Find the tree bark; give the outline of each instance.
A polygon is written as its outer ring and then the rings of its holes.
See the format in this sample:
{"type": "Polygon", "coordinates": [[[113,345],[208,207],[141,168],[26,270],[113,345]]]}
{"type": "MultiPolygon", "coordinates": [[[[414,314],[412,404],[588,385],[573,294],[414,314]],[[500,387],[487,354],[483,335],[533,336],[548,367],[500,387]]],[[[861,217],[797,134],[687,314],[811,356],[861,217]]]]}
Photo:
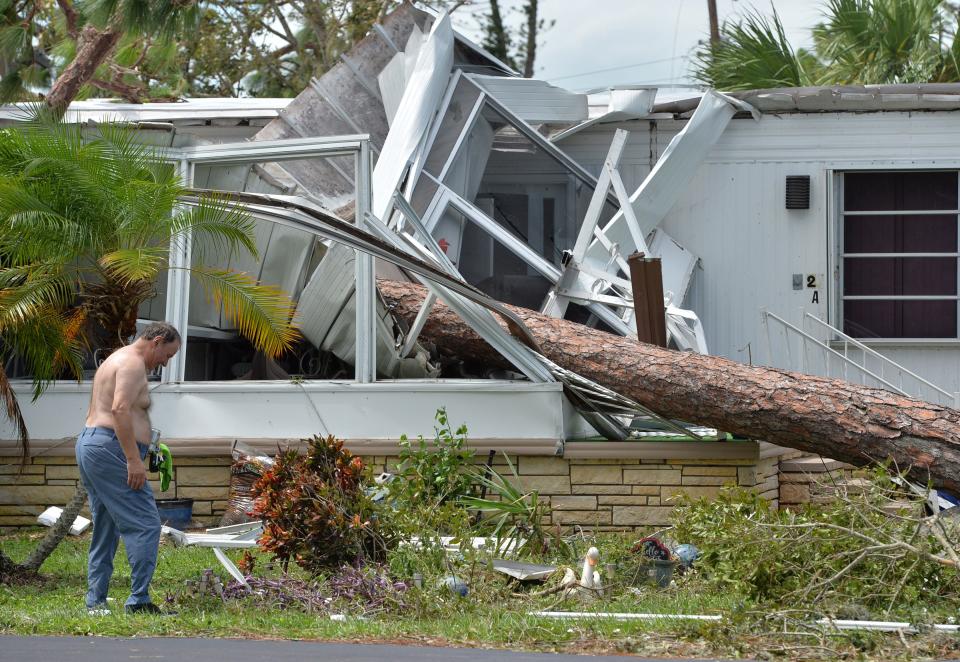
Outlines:
{"type": "Polygon", "coordinates": [[[707,0],[708,4],[708,11],[710,34],[710,41],[712,46],[716,46],[720,40],[718,17],[716,2],[716,0],[707,0]]]}
{"type": "MultiPolygon", "coordinates": [[[[889,459],[919,481],[960,493],[960,411],[885,391],[838,380],[768,368],[749,366],[719,357],[668,350],[520,308],[509,307],[525,321],[540,345],[540,352],[555,363],[629,397],[665,417],[706,425],[731,433],[821,455],[856,465],[889,459]]],[[[444,304],[437,303],[421,333],[446,353],[504,367],[506,362],[444,304]]],[[[380,280],[378,286],[393,314],[411,324],[426,293],[420,285],[380,280]]]]}
{"type": "Polygon", "coordinates": [[[528,0],[524,8],[527,19],[525,58],[523,75],[527,78],[532,78],[534,73],[534,68],[536,56],[536,45],[538,26],[538,0],[528,0]]]}
{"type": "Polygon", "coordinates": [[[47,105],[55,111],[62,114],[79,93],[82,87],[92,79],[98,67],[110,56],[123,34],[119,28],[111,25],[101,30],[89,24],[81,30],[77,52],[75,57],[53,84],[46,98],[47,105]]]}
{"type": "Polygon", "coordinates": [[[498,0],[490,0],[490,14],[486,16],[485,35],[483,46],[493,55],[505,63],[509,63],[509,38],[506,27],[503,22],[498,0]]]}

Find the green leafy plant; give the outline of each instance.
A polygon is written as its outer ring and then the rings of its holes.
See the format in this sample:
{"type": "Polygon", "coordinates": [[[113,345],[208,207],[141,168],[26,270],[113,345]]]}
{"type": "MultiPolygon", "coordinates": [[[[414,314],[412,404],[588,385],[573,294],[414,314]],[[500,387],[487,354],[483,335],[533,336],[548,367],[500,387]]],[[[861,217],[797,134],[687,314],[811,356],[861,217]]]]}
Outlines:
{"type": "Polygon", "coordinates": [[[399,462],[396,468],[396,479],[391,482],[391,495],[398,507],[415,509],[434,507],[457,499],[470,493],[474,479],[469,470],[472,466],[474,452],[466,448],[467,436],[467,426],[461,424],[455,431],[451,425],[445,408],[439,408],[435,415],[436,425],[434,439],[429,444],[421,434],[415,442],[404,435],[400,438],[399,462]]]}
{"type": "Polygon", "coordinates": [[[384,528],[364,490],[364,463],[343,447],[343,442],[332,437],[314,436],[308,443],[307,454],[301,455],[292,449],[279,454],[273,467],[267,471],[253,487],[254,514],[264,519],[264,532],[259,541],[261,548],[286,565],[292,560],[314,576],[341,564],[384,560],[389,536],[384,536],[384,528]]]}
{"type": "Polygon", "coordinates": [[[488,535],[496,540],[496,549],[500,550],[509,538],[515,542],[511,552],[518,556],[540,556],[552,547],[565,554],[565,543],[560,536],[549,533],[543,522],[549,511],[549,506],[541,500],[536,489],[525,493],[516,486],[520,484],[520,477],[509,457],[503,453],[513,479],[513,483],[491,467],[473,470],[473,480],[487,489],[492,498],[465,495],[458,501],[468,508],[474,509],[488,516],[478,524],[478,531],[489,531],[488,535]]]}
{"type": "Polygon", "coordinates": [[[757,602],[767,604],[800,604],[813,611],[841,614],[853,605],[860,611],[905,617],[934,597],[943,608],[955,612],[960,605],[956,543],[958,530],[951,517],[925,515],[924,498],[901,489],[902,477],[880,465],[850,488],[841,483],[822,486],[831,493],[828,502],[793,511],[776,509],[754,492],[725,488],[714,502],[683,500],[673,512],[674,539],[695,544],[703,555],[697,562],[707,581],[717,587],[740,593],[757,602]]]}

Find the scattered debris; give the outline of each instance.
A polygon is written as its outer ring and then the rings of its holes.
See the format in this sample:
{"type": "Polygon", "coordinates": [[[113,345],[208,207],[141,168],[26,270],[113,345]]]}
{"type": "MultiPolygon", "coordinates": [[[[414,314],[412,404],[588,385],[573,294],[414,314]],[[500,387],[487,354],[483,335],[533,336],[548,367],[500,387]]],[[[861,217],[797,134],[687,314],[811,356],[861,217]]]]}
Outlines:
{"type": "MultiPolygon", "coordinates": [[[[54,526],[61,516],[63,509],[55,506],[51,506],[41,513],[37,519],[39,523],[45,526],[50,527],[54,526]]],[[[80,535],[90,526],[91,522],[89,519],[78,515],[69,529],[69,534],[76,536],[80,535]]]]}
{"type": "Polygon", "coordinates": [[[387,609],[400,611],[406,608],[402,595],[409,587],[406,583],[391,580],[387,569],[381,565],[369,564],[361,568],[344,566],[324,584],[316,581],[308,581],[287,576],[272,580],[246,576],[246,586],[238,582],[230,582],[224,589],[224,600],[250,600],[275,609],[299,609],[309,612],[331,613],[334,620],[345,617],[340,603],[349,603],[352,608],[361,608],[366,614],[387,609]]]}
{"type": "Polygon", "coordinates": [[[460,597],[466,597],[469,592],[469,587],[466,581],[455,575],[448,575],[441,580],[440,585],[446,587],[451,593],[460,597]]]}
{"type": "MultiPolygon", "coordinates": [[[[469,541],[470,547],[476,550],[486,550],[503,555],[509,555],[526,543],[525,539],[507,538],[496,539],[491,537],[470,537],[469,541]]],[[[462,539],[452,536],[443,536],[432,539],[422,539],[416,535],[400,542],[400,546],[410,546],[414,548],[428,547],[438,542],[447,554],[461,554],[462,539]]]]}
{"type": "Polygon", "coordinates": [[[492,566],[494,570],[507,575],[519,581],[543,581],[552,575],[558,570],[557,566],[551,565],[544,565],[499,559],[494,559],[492,566]]]}
{"type": "Polygon", "coordinates": [[[188,546],[211,547],[217,559],[229,573],[235,579],[241,584],[246,584],[245,576],[222,551],[224,548],[243,549],[251,548],[257,546],[257,540],[263,532],[263,522],[257,521],[210,529],[203,533],[188,533],[166,526],[161,526],[161,534],[169,537],[176,546],[188,546]]]}
{"type": "Polygon", "coordinates": [[[857,630],[889,632],[917,633],[923,630],[930,630],[944,632],[960,632],[960,625],[954,624],[938,624],[926,625],[922,627],[906,622],[829,619],[825,618],[817,621],[817,624],[829,626],[841,630],[857,630]]]}

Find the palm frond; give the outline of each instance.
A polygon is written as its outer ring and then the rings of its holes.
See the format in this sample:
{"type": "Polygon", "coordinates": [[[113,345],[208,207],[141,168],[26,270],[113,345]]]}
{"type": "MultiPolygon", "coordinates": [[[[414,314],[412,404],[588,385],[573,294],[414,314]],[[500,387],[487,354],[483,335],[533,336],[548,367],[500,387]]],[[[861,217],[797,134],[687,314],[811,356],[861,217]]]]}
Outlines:
{"type": "Polygon", "coordinates": [[[254,234],[256,223],[243,207],[226,204],[214,195],[203,195],[197,204],[176,214],[173,219],[174,238],[192,236],[194,257],[202,262],[206,258],[206,249],[211,249],[220,256],[230,257],[243,249],[255,258],[259,257],[254,234]]]}
{"type": "Polygon", "coordinates": [[[944,58],[947,54],[942,51],[942,35],[945,29],[946,19],[943,0],[829,0],[824,11],[824,22],[814,29],[814,41],[818,53],[827,63],[825,75],[830,82],[842,84],[866,84],[928,82],[935,79],[943,69],[944,58]]]}
{"type": "Polygon", "coordinates": [[[812,85],[817,72],[809,70],[816,65],[810,58],[800,59],[790,44],[776,9],[769,20],[755,10],[748,11],[742,19],[724,24],[721,31],[721,39],[718,43],[705,45],[695,55],[693,76],[700,82],[722,90],[734,91],[741,90],[812,85]]]}
{"type": "Polygon", "coordinates": [[[5,238],[13,239],[17,252],[23,255],[35,255],[38,260],[66,251],[81,251],[87,247],[91,239],[90,228],[78,222],[76,218],[68,216],[46,203],[53,198],[56,192],[44,182],[25,187],[22,181],[0,178],[0,242],[5,238]]]}
{"type": "Polygon", "coordinates": [[[37,399],[54,380],[65,375],[79,380],[82,375],[82,354],[83,344],[79,334],[73,332],[78,321],[82,323],[82,316],[75,313],[62,313],[51,307],[38,310],[20,324],[4,329],[4,344],[23,361],[32,377],[33,399],[37,399]]]}
{"type": "Polygon", "coordinates": [[[18,457],[22,466],[26,465],[30,450],[30,442],[29,433],[16,395],[4,369],[2,360],[0,360],[0,397],[3,401],[6,416],[13,424],[16,430],[18,449],[18,457]]]}
{"type": "Polygon", "coordinates": [[[179,187],[144,179],[133,179],[117,186],[114,191],[115,199],[119,213],[114,222],[117,234],[116,241],[119,246],[135,246],[148,245],[161,242],[167,245],[174,231],[172,215],[168,212],[174,209],[180,191],[179,187]],[[158,213],[158,210],[168,210],[166,214],[158,213]]]}
{"type": "Polygon", "coordinates": [[[96,139],[89,143],[103,150],[106,162],[115,166],[114,172],[117,177],[122,179],[137,178],[156,181],[165,164],[162,148],[142,142],[134,129],[126,125],[117,123],[105,123],[98,126],[96,139]]]}
{"type": "Polygon", "coordinates": [[[0,330],[6,335],[11,329],[29,322],[30,318],[49,308],[57,309],[65,307],[72,297],[72,285],[63,272],[55,266],[28,265],[0,269],[0,330]]]}
{"type": "Polygon", "coordinates": [[[168,248],[164,246],[151,248],[145,247],[119,249],[103,255],[99,260],[100,266],[113,277],[122,282],[127,283],[138,281],[151,281],[156,277],[160,270],[166,266],[168,252],[168,248]]]}
{"type": "Polygon", "coordinates": [[[290,297],[278,288],[259,284],[247,274],[220,269],[194,267],[190,270],[193,277],[202,284],[207,294],[223,307],[224,315],[235,323],[240,334],[248,339],[255,347],[271,357],[277,357],[292,347],[300,334],[291,322],[295,311],[295,306],[290,297]]]}

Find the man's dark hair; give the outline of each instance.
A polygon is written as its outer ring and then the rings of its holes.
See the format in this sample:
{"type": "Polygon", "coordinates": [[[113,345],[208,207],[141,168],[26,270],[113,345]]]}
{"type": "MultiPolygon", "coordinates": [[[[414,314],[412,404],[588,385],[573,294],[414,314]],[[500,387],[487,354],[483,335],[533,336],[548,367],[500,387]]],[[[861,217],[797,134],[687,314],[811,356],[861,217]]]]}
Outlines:
{"type": "Polygon", "coordinates": [[[164,343],[168,343],[181,340],[180,334],[172,324],[164,321],[151,322],[138,336],[146,340],[151,340],[161,337],[164,343]]]}

